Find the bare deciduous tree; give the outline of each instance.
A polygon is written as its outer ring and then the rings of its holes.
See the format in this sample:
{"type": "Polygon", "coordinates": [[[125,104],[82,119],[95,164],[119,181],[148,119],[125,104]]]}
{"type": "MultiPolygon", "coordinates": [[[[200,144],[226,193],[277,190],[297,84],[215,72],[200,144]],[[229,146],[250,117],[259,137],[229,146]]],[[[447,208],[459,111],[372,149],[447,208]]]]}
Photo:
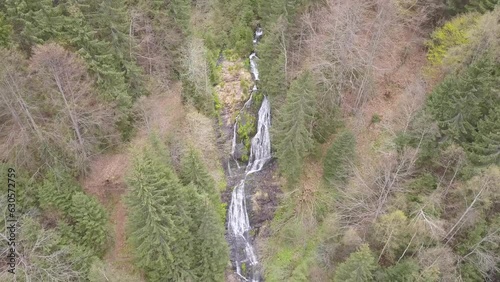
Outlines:
{"type": "Polygon", "coordinates": [[[99,100],[93,87],[93,80],[88,76],[84,62],[76,55],[54,43],[35,47],[34,54],[30,61],[30,68],[33,72],[33,78],[38,84],[37,94],[43,97],[44,103],[43,107],[47,114],[43,120],[45,131],[45,136],[57,151],[51,154],[61,155],[72,160],[67,164],[83,172],[88,159],[103,143],[109,145],[116,136],[114,128],[115,121],[111,108],[106,107],[104,102],[99,100]]]}
{"type": "Polygon", "coordinates": [[[0,138],[0,158],[10,161],[17,165],[33,169],[37,155],[33,153],[33,148],[39,148],[44,146],[47,142],[46,133],[43,127],[43,116],[40,105],[42,100],[30,89],[30,82],[26,69],[26,63],[22,57],[17,53],[0,50],[0,59],[3,63],[0,73],[0,138]]]}

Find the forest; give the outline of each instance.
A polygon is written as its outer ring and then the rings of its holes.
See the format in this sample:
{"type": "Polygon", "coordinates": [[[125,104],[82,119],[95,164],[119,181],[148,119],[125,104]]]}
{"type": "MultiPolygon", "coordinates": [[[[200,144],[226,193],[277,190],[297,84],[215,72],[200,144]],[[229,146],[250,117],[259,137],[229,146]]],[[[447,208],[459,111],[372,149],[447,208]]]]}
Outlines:
{"type": "Polygon", "coordinates": [[[326,281],[341,282],[500,281],[500,0],[0,0],[0,282],[71,281],[98,282],[237,282],[326,281]]]}

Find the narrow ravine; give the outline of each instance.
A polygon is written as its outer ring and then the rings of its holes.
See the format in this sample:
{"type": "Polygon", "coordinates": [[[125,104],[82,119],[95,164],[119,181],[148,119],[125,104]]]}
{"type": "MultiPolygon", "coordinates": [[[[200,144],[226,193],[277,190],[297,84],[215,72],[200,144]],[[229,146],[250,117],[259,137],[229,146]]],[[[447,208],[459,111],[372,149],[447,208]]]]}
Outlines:
{"type": "MultiPolygon", "coordinates": [[[[271,151],[271,143],[269,130],[271,125],[271,117],[269,100],[264,96],[258,114],[257,132],[251,141],[250,156],[244,172],[237,176],[241,178],[232,193],[230,206],[228,212],[228,235],[231,248],[231,257],[237,274],[241,280],[256,282],[261,281],[260,265],[253,246],[251,237],[249,233],[252,228],[250,225],[247,206],[247,195],[245,190],[245,186],[249,176],[254,173],[262,170],[267,162],[272,158],[271,151]]],[[[254,51],[250,56],[250,64],[254,85],[250,98],[246,102],[240,112],[249,107],[253,103],[254,94],[257,90],[257,82],[259,78],[257,64],[258,59],[254,51]]],[[[239,115],[238,115],[233,129],[232,148],[230,159],[228,163],[228,171],[232,175],[231,164],[231,159],[235,165],[235,171],[241,170],[240,165],[235,157],[235,152],[237,136],[237,130],[239,115]]],[[[257,44],[263,33],[261,27],[255,31],[254,44],[257,44]]]]}

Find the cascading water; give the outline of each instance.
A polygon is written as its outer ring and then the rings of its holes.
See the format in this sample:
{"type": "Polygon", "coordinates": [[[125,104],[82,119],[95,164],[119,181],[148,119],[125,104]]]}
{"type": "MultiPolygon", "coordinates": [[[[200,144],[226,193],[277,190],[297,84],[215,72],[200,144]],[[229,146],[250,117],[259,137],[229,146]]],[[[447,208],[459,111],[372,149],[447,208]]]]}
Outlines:
{"type": "MultiPolygon", "coordinates": [[[[246,204],[245,184],[248,176],[263,169],[264,165],[272,158],[271,151],[271,144],[269,131],[271,124],[270,104],[266,96],[263,100],[258,113],[258,123],[257,132],[251,141],[250,158],[245,170],[244,176],[233,190],[228,215],[228,229],[231,240],[232,253],[237,275],[245,281],[260,282],[260,275],[258,261],[252,245],[250,241],[249,232],[251,229],[246,204]]],[[[251,71],[256,82],[258,79],[258,74],[255,51],[250,56],[250,61],[251,71]]],[[[238,116],[233,129],[232,151],[231,153],[232,157],[236,162],[239,165],[235,158],[235,153],[236,147],[238,116]]],[[[255,85],[248,101],[244,105],[243,109],[248,107],[252,104],[253,95],[257,89],[255,85]]],[[[256,43],[262,35],[262,29],[258,28],[255,35],[254,42],[256,43]]]]}
{"type": "Polygon", "coordinates": [[[264,97],[258,116],[258,122],[257,133],[253,138],[251,142],[251,148],[249,162],[247,168],[247,174],[253,173],[261,170],[267,161],[271,160],[271,144],[269,131],[271,118],[270,111],[270,105],[267,97],[264,97]]]}
{"type": "Polygon", "coordinates": [[[250,69],[252,74],[255,81],[258,81],[259,79],[259,74],[257,66],[257,62],[258,58],[255,53],[256,52],[252,52],[250,56],[249,55],[250,65],[250,69]]]}

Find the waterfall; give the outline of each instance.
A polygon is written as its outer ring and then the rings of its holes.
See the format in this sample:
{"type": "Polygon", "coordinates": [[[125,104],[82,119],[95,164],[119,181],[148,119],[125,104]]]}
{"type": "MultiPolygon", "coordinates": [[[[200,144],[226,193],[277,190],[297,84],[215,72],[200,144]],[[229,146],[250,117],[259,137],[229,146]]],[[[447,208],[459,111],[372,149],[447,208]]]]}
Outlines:
{"type": "MultiPolygon", "coordinates": [[[[246,167],[244,177],[234,189],[232,193],[231,201],[228,212],[228,229],[231,240],[232,250],[237,273],[243,281],[260,282],[260,276],[257,258],[250,240],[249,233],[251,229],[246,203],[245,183],[248,176],[263,169],[264,165],[272,158],[271,151],[271,144],[269,131],[271,124],[271,117],[269,100],[265,96],[258,112],[257,134],[251,139],[251,144],[249,161],[246,167]],[[243,266],[246,270],[247,278],[242,271],[243,266]]],[[[258,59],[254,51],[250,56],[250,70],[256,83],[260,79],[256,61],[258,59]]],[[[232,150],[231,155],[235,160],[235,154],[237,138],[237,126],[239,117],[239,113],[233,128],[232,150]]],[[[249,107],[253,101],[253,95],[258,90],[255,83],[249,100],[244,105],[242,110],[249,107]]],[[[263,33],[260,27],[255,32],[254,43],[257,43],[263,33]]]]}
{"type": "Polygon", "coordinates": [[[258,58],[255,53],[256,52],[252,52],[250,56],[249,55],[250,65],[250,69],[252,74],[255,81],[258,81],[259,79],[259,73],[257,67],[257,62],[258,58]]]}
{"type": "Polygon", "coordinates": [[[266,162],[271,159],[271,144],[269,131],[270,125],[271,114],[270,113],[270,105],[267,97],[264,97],[261,107],[258,114],[258,125],[256,134],[253,138],[251,142],[251,148],[249,162],[247,169],[248,170],[247,174],[253,173],[261,170],[266,162]]]}
{"type": "Polygon", "coordinates": [[[260,276],[257,268],[258,262],[253,247],[250,243],[248,233],[251,229],[246,205],[245,192],[245,184],[247,176],[253,173],[260,171],[271,158],[271,146],[269,130],[270,126],[270,105],[267,97],[264,97],[262,104],[259,110],[258,119],[258,131],[251,141],[251,147],[250,158],[246,168],[245,176],[233,190],[228,215],[228,230],[230,230],[233,240],[233,246],[236,251],[236,258],[235,262],[236,266],[237,274],[246,281],[258,282],[260,276]],[[251,280],[246,279],[241,272],[241,266],[244,262],[246,267],[249,271],[251,280]],[[243,256],[241,256],[241,250],[243,250],[243,256]]]}

